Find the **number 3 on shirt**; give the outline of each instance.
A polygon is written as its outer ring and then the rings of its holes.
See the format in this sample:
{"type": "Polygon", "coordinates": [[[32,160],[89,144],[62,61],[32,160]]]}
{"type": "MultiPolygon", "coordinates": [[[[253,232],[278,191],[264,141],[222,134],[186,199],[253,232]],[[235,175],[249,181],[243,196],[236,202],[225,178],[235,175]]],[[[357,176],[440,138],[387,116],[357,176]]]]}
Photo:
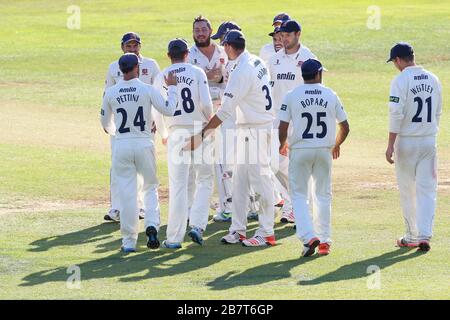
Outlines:
{"type": "Polygon", "coordinates": [[[262,87],[262,91],[265,91],[266,96],[264,97],[267,99],[268,103],[266,106],[266,109],[267,111],[271,109],[272,105],[272,100],[271,98],[269,89],[267,85],[265,85],[262,87]]]}

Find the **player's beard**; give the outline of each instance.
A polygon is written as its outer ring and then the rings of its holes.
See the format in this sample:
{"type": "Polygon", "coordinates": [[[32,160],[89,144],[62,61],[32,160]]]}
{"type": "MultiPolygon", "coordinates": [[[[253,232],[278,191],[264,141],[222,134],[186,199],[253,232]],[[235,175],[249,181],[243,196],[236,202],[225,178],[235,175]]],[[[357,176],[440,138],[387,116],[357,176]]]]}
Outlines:
{"type": "Polygon", "coordinates": [[[210,37],[206,37],[208,38],[203,42],[199,42],[194,36],[193,38],[194,42],[197,47],[206,47],[210,46],[211,41],[210,37]]]}

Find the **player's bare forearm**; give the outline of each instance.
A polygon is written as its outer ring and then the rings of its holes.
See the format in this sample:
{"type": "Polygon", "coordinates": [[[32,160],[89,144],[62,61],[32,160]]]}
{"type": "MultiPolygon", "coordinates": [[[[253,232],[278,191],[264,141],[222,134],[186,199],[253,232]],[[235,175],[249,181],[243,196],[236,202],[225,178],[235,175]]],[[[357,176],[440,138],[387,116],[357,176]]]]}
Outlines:
{"type": "Polygon", "coordinates": [[[388,163],[393,164],[394,162],[393,158],[394,150],[394,145],[397,137],[397,133],[389,132],[388,145],[385,155],[388,163]]]}
{"type": "Polygon", "coordinates": [[[339,128],[336,138],[335,146],[333,147],[332,152],[333,159],[338,159],[340,155],[340,147],[342,144],[346,139],[348,135],[350,130],[348,121],[344,121],[338,124],[339,128]]]}
{"type": "Polygon", "coordinates": [[[337,136],[335,145],[340,146],[346,139],[350,131],[348,121],[344,121],[338,124],[339,128],[337,136]]]}
{"type": "Polygon", "coordinates": [[[289,122],[280,121],[279,128],[278,126],[279,133],[280,151],[283,149],[286,144],[288,132],[289,122]]]}

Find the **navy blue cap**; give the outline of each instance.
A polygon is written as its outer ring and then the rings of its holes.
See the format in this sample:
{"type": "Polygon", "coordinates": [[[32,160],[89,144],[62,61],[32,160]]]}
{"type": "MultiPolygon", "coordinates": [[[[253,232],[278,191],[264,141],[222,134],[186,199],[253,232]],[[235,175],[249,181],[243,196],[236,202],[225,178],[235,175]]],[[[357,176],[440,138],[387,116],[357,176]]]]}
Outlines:
{"type": "Polygon", "coordinates": [[[414,52],[412,46],[407,43],[403,42],[399,42],[401,43],[397,43],[394,47],[391,48],[389,60],[388,58],[387,62],[389,62],[393,60],[398,57],[404,57],[412,55],[414,52]]]}
{"type": "Polygon", "coordinates": [[[322,65],[321,62],[315,59],[309,59],[305,61],[304,61],[302,65],[301,66],[302,75],[313,75],[321,71],[326,70],[322,65]]]}
{"type": "Polygon", "coordinates": [[[222,44],[228,43],[245,43],[245,39],[244,35],[241,31],[237,30],[231,30],[226,34],[224,40],[223,38],[222,44]]]}
{"type": "Polygon", "coordinates": [[[241,28],[235,22],[231,21],[226,21],[228,22],[223,22],[219,27],[217,31],[211,38],[212,39],[216,40],[223,36],[229,31],[233,30],[237,30],[241,31],[241,28]]]}
{"type": "Polygon", "coordinates": [[[139,44],[141,43],[140,38],[138,34],[134,32],[131,32],[124,34],[122,38],[122,42],[120,43],[124,44],[130,41],[135,41],[139,43],[139,44]]]}
{"type": "Polygon", "coordinates": [[[178,38],[174,38],[176,39],[171,40],[168,45],[168,51],[171,51],[171,49],[178,48],[181,50],[179,51],[188,51],[188,44],[186,40],[178,38]]]}
{"type": "Polygon", "coordinates": [[[139,64],[139,59],[137,55],[133,53],[125,53],[119,58],[119,62],[118,60],[120,70],[123,72],[122,70],[132,70],[135,66],[139,64]]]}
{"type": "Polygon", "coordinates": [[[272,32],[268,34],[271,38],[272,37],[277,33],[280,32],[280,27],[275,27],[273,32],[272,32]]]}
{"type": "Polygon", "coordinates": [[[286,13],[280,13],[276,15],[273,20],[273,24],[271,25],[275,25],[277,23],[282,23],[286,21],[291,20],[290,16],[286,13]]]}
{"type": "Polygon", "coordinates": [[[289,20],[284,22],[283,22],[281,26],[280,27],[280,31],[283,32],[288,32],[288,33],[292,32],[296,32],[301,31],[301,27],[299,23],[297,21],[293,20],[289,20]]]}

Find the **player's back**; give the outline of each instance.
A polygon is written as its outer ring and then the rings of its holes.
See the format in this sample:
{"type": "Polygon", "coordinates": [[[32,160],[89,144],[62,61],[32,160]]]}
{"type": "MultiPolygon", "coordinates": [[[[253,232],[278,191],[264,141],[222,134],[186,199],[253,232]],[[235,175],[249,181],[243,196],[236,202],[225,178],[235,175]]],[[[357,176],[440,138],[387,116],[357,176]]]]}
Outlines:
{"type": "MultiPolygon", "coordinates": [[[[273,121],[274,115],[274,108],[272,100],[269,75],[265,63],[258,57],[247,52],[244,52],[238,62],[235,70],[231,72],[229,82],[234,81],[233,86],[242,86],[246,91],[243,95],[236,112],[238,125],[247,124],[253,125],[266,124],[273,121]]],[[[234,95],[227,86],[225,95],[234,95]]]]}
{"type": "Polygon", "coordinates": [[[289,139],[290,148],[316,148],[331,147],[335,144],[336,128],[336,120],[340,122],[347,119],[341,103],[334,91],[318,83],[316,84],[304,84],[299,86],[292,91],[288,93],[281,107],[280,112],[290,112],[293,125],[293,132],[289,139]]]}
{"type": "Polygon", "coordinates": [[[391,88],[390,104],[391,118],[402,117],[401,125],[399,133],[400,136],[426,136],[438,134],[438,118],[441,112],[442,105],[441,86],[437,77],[432,73],[419,66],[406,67],[393,81],[391,88]]]}
{"type": "Polygon", "coordinates": [[[163,82],[163,78],[172,72],[177,76],[177,93],[178,107],[173,117],[164,117],[168,128],[172,126],[189,126],[207,123],[212,113],[212,102],[209,93],[207,78],[205,72],[201,69],[188,63],[175,63],[162,71],[158,78],[157,83],[160,89],[164,88],[164,92],[168,89],[163,82]]]}
{"type": "Polygon", "coordinates": [[[136,78],[128,81],[121,80],[115,85],[107,89],[105,93],[105,97],[108,101],[114,115],[114,119],[116,130],[115,134],[117,139],[134,138],[147,138],[152,136],[151,129],[152,122],[151,111],[151,101],[150,90],[153,88],[136,78]]]}

